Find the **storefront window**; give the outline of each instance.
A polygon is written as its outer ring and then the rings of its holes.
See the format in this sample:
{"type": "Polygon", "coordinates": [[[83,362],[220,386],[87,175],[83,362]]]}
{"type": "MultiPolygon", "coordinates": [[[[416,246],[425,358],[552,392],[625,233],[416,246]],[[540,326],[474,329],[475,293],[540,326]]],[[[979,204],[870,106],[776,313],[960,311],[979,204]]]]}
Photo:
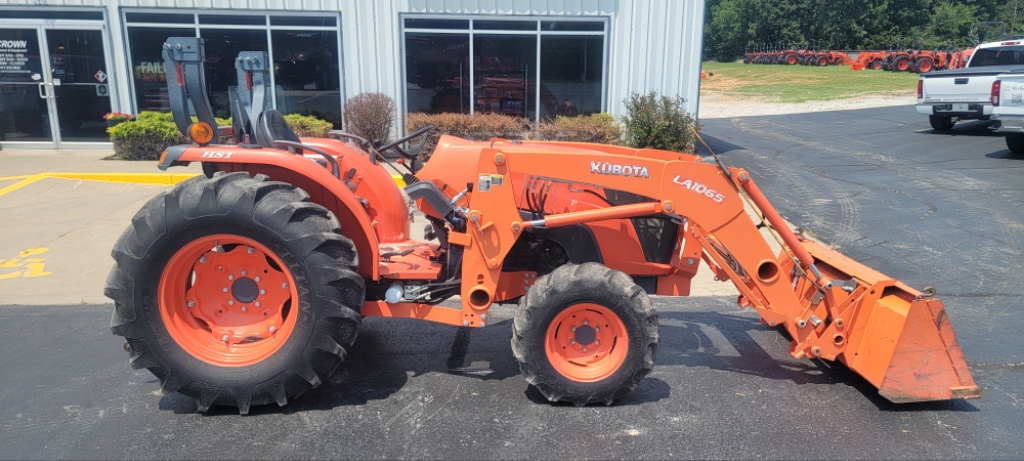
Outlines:
{"type": "Polygon", "coordinates": [[[341,103],[339,61],[337,51],[337,33],[332,31],[317,31],[305,32],[276,30],[271,32],[277,109],[283,113],[299,113],[311,115],[334,124],[337,129],[341,129],[341,103]]]}
{"type": "Polygon", "coordinates": [[[234,60],[241,51],[267,51],[274,64],[268,90],[268,104],[286,114],[300,113],[313,115],[340,127],[342,106],[338,19],[336,15],[252,15],[177,13],[156,13],[143,10],[126,12],[125,17],[137,111],[169,111],[161,46],[168,37],[200,37],[205,39],[206,61],[203,67],[210,101],[217,117],[230,117],[228,87],[238,85],[234,60]],[[183,28],[177,24],[191,24],[183,28]]]}
{"type": "Polygon", "coordinates": [[[469,62],[469,35],[457,34],[418,34],[410,33],[405,36],[406,50],[407,97],[406,101],[409,112],[442,113],[470,113],[469,62]]]}
{"type": "Polygon", "coordinates": [[[601,111],[603,54],[604,36],[543,36],[541,40],[541,98],[542,106],[541,117],[552,118],[557,115],[566,116],[587,115],[601,111]]]}
{"type": "Polygon", "coordinates": [[[164,61],[162,57],[162,44],[170,37],[195,37],[195,30],[191,28],[160,28],[128,27],[128,35],[135,94],[138,111],[170,111],[169,105],[164,66],[164,61]]]}
{"type": "Polygon", "coordinates": [[[475,112],[487,114],[494,113],[531,119],[535,118],[536,36],[510,35],[475,35],[474,40],[474,54],[475,84],[474,88],[475,112]]]}
{"type": "Polygon", "coordinates": [[[235,66],[235,59],[241,51],[268,51],[266,32],[262,30],[209,29],[201,29],[199,36],[205,39],[206,59],[204,66],[206,83],[211,104],[216,116],[226,118],[231,116],[228,86],[237,86],[237,74],[235,66]]]}
{"type": "Polygon", "coordinates": [[[403,20],[406,58],[406,108],[409,113],[497,113],[537,120],[558,115],[572,116],[601,112],[604,107],[606,20],[543,21],[526,19],[452,19],[425,17],[410,17],[403,20]],[[471,42],[473,57],[469,59],[471,42]]]}

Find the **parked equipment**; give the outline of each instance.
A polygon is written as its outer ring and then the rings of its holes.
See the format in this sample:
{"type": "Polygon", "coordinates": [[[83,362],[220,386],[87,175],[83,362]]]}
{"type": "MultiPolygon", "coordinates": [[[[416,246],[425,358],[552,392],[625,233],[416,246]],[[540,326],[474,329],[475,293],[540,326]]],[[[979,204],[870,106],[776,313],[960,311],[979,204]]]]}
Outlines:
{"type": "Polygon", "coordinates": [[[160,169],[202,161],[204,174],[181,183],[145,204],[116,243],[105,293],[115,301],[111,331],[125,337],[132,367],[149,369],[159,378],[162,390],[194,397],[201,412],[215,405],[236,406],[244,414],[254,405],[288,402],[321,383],[341,366],[365,316],[411,318],[476,329],[489,323],[492,303],[519,302],[512,323],[512,351],[527,381],[550,401],[609,404],[631,391],[652,368],[659,343],[658,317],[647,295],[686,296],[700,260],[739,289],[739,306],[756,310],[764,322],[790,336],[792,356],[842,362],[895,403],[980,397],[942,305],[932,289],[916,290],[791,231],[745,170],[675,152],[578,143],[493,140],[479,143],[443,135],[426,163],[404,144],[429,133],[430,127],[383,146],[339,131],[327,138],[298,138],[277,111],[240,101],[262,91],[251,74],[267,73],[265,65],[242,69],[245,91],[233,97],[235,127],[216,128],[200,66],[205,59],[202,38],[172,38],[163,46],[169,92],[176,124],[194,143],[168,148],[159,161],[160,169]],[[385,150],[404,157],[406,192],[430,221],[423,242],[411,239],[408,206],[382,161],[385,150]],[[764,228],[784,246],[776,256],[758,227],[764,228]],[[744,209],[744,202],[764,218],[756,225],[744,209]],[[237,145],[216,144],[221,134],[235,137],[237,145]],[[453,296],[461,297],[457,307],[440,305],[453,296]],[[189,101],[199,121],[189,119],[189,101]]]}

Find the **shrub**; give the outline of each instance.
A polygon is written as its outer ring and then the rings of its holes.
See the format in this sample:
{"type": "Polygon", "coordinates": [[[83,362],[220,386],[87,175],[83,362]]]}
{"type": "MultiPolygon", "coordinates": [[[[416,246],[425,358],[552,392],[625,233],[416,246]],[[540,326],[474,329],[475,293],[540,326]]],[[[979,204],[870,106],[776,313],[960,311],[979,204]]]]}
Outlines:
{"type": "Polygon", "coordinates": [[[557,116],[554,120],[541,122],[537,128],[534,138],[538,140],[555,141],[584,142],[607,144],[615,144],[619,142],[623,132],[612,115],[603,113],[596,113],[588,116],[570,117],[557,116]]]}
{"type": "Polygon", "coordinates": [[[690,127],[697,129],[696,121],[690,114],[686,113],[683,105],[686,100],[679,96],[674,97],[660,96],[654,90],[645,95],[634,93],[625,101],[627,114],[623,119],[626,144],[638,148],[652,148],[680,152],[692,152],[695,139],[690,127]]]}
{"type": "Polygon", "coordinates": [[[290,114],[284,116],[287,123],[298,136],[303,137],[327,137],[329,132],[333,129],[333,123],[315,118],[317,117],[298,114],[290,114]]]}
{"type": "Polygon", "coordinates": [[[117,158],[128,160],[157,160],[162,152],[169,146],[188,142],[187,138],[179,132],[173,122],[164,121],[159,117],[151,116],[147,117],[145,112],[138,115],[138,120],[121,123],[107,129],[113,143],[117,158]]]}
{"type": "Polygon", "coordinates": [[[410,133],[432,124],[434,128],[421,154],[422,158],[428,158],[433,151],[440,136],[445,134],[459,137],[470,140],[488,140],[492,138],[501,138],[513,140],[531,139],[532,123],[525,119],[498,114],[479,114],[472,116],[467,114],[449,113],[436,114],[414,113],[408,116],[406,126],[407,132],[410,133]]]}
{"type": "Polygon", "coordinates": [[[395,122],[396,105],[390,97],[382,93],[361,93],[346,101],[343,110],[345,128],[347,132],[364,138],[372,142],[378,140],[384,143],[389,142],[391,132],[395,122]]]}
{"type": "Polygon", "coordinates": [[[122,122],[135,120],[135,116],[129,113],[115,112],[110,112],[103,116],[104,120],[111,124],[122,123],[122,122]]]}

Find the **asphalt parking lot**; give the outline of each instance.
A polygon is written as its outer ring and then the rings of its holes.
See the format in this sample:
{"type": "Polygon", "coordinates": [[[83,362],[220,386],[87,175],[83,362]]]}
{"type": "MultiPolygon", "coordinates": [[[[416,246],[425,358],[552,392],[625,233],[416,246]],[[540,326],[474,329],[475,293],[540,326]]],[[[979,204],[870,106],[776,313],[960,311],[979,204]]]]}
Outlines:
{"type": "MultiPolygon", "coordinates": [[[[228,407],[197,415],[195,402],[178,394],[160,395],[157,380],[147,372],[131,370],[119,340],[108,329],[112,305],[98,302],[0,304],[0,459],[233,458],[320,458],[545,459],[584,458],[983,459],[1024,457],[1024,345],[1020,333],[1024,328],[1024,158],[1010,155],[1002,139],[989,134],[983,121],[957,127],[952,134],[935,134],[911,106],[842,112],[707,120],[701,133],[726,164],[747,168],[782,215],[849,256],[917,288],[936,286],[984,397],[980,400],[904,405],[890,404],[857,375],[831,363],[791,359],[783,336],[759,323],[754,313],[737,309],[734,297],[657,298],[662,340],[655,369],[634,393],[610,408],[549,405],[521,379],[509,347],[512,307],[498,308],[489,327],[473,331],[403,320],[367,319],[346,364],[333,378],[286,407],[259,406],[244,418],[228,407]]],[[[69,236],[58,229],[58,215],[33,224],[31,209],[12,201],[13,193],[0,197],[0,214],[18,213],[18,228],[5,218],[0,227],[0,250],[16,253],[32,242],[24,233],[51,232],[53,242],[69,236]],[[24,237],[24,245],[2,243],[24,237]]],[[[155,191],[126,188],[112,191],[110,220],[155,191]]],[[[117,238],[99,231],[78,244],[96,246],[117,238]]],[[[11,296],[15,287],[0,279],[0,296],[11,296]]],[[[60,271],[86,271],[87,262],[60,271]]]]}

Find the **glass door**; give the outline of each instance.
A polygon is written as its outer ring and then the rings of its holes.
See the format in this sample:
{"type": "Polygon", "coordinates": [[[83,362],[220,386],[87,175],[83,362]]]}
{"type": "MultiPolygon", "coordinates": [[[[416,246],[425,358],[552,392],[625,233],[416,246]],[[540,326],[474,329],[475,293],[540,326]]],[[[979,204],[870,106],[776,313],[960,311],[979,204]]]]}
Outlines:
{"type": "Polygon", "coordinates": [[[103,25],[66,21],[38,22],[0,27],[0,141],[7,145],[22,145],[28,147],[61,148],[63,143],[74,143],[77,148],[88,148],[98,142],[109,142],[104,115],[114,107],[107,56],[108,46],[105,42],[103,25]]]}
{"type": "Polygon", "coordinates": [[[52,90],[48,83],[48,74],[37,27],[25,28],[0,29],[0,142],[39,142],[54,143],[50,102],[52,90]]]}
{"type": "Polygon", "coordinates": [[[106,132],[107,125],[103,117],[112,110],[108,69],[102,31],[98,29],[46,29],[45,35],[50,67],[49,96],[54,106],[58,128],[58,142],[107,142],[110,138],[106,132]]]}

